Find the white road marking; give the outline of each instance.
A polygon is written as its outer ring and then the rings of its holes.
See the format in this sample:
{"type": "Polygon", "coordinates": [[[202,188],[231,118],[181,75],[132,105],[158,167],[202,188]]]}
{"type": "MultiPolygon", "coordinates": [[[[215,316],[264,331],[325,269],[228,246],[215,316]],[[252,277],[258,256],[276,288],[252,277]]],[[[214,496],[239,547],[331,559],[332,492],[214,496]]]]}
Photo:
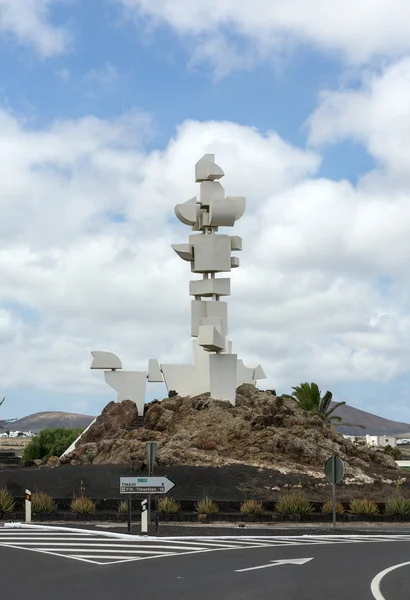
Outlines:
{"type": "Polygon", "coordinates": [[[380,588],[382,579],[388,574],[393,571],[402,567],[410,565],[410,561],[394,565],[382,571],[375,576],[371,583],[371,591],[375,600],[386,600],[382,593],[380,588]]]}
{"type": "Polygon", "coordinates": [[[379,536],[323,535],[278,536],[223,536],[205,537],[197,536],[167,537],[139,536],[94,530],[88,530],[40,525],[42,526],[20,524],[16,527],[0,527],[0,547],[8,547],[28,550],[82,561],[100,565],[107,565],[125,562],[154,559],[172,556],[178,556],[219,551],[226,551],[272,547],[314,546],[347,543],[410,541],[410,535],[379,536]]]}
{"type": "Polygon", "coordinates": [[[290,559],[285,559],[273,560],[268,564],[236,570],[234,572],[240,573],[250,571],[267,568],[276,566],[289,565],[302,565],[314,559],[312,558],[290,559]]]}

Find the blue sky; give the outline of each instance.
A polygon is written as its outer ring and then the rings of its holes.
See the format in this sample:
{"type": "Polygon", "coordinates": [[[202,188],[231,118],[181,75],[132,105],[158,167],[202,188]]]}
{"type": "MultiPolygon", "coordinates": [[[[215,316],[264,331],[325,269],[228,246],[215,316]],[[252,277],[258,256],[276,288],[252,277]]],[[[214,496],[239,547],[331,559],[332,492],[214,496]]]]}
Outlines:
{"type": "MultiPolygon", "coordinates": [[[[332,39],[325,12],[307,15],[304,29],[296,19],[271,14],[269,3],[260,0],[260,24],[238,10],[208,18],[199,19],[201,2],[180,0],[171,5],[164,0],[147,3],[142,0],[41,0],[46,12],[20,13],[6,0],[0,7],[0,140],[4,171],[11,179],[0,182],[4,203],[3,260],[0,331],[0,345],[6,362],[1,384],[7,399],[1,416],[16,417],[46,409],[96,414],[116,394],[88,370],[89,351],[104,343],[141,368],[152,352],[175,362],[186,357],[188,342],[187,284],[190,274],[174,261],[168,243],[187,234],[174,222],[173,205],[194,189],[191,172],[200,152],[214,142],[228,164],[226,186],[250,198],[242,234],[250,249],[236,286],[255,289],[255,299],[232,296],[232,339],[251,362],[261,362],[269,378],[265,385],[284,392],[304,379],[317,380],[321,388],[332,389],[338,399],[398,420],[410,420],[407,332],[409,328],[408,276],[405,269],[408,192],[406,176],[397,156],[407,152],[406,108],[396,99],[407,95],[408,37],[393,16],[391,37],[369,33],[368,43],[353,34],[365,17],[360,8],[342,20],[332,39]],[[307,316],[316,305],[318,321],[309,317],[296,328],[305,306],[280,297],[285,288],[297,292],[306,303],[307,316]],[[272,303],[277,299],[277,310],[259,331],[251,307],[263,297],[267,316],[272,314],[272,303]],[[157,262],[149,266],[156,237],[160,254],[176,273],[165,282],[157,262]],[[283,345],[299,335],[314,349],[306,358],[296,342],[282,361],[283,345]],[[142,317],[158,289],[166,293],[149,323],[142,317]],[[254,221],[264,224],[260,239],[270,240],[259,265],[254,221]],[[272,331],[271,345],[261,342],[264,331],[272,331]],[[281,282],[282,292],[267,286],[267,280],[281,282]],[[378,325],[382,314],[392,315],[386,326],[378,325]],[[388,235],[382,225],[392,212],[388,235]],[[178,317],[171,328],[166,311],[178,317]],[[249,320],[241,321],[242,307],[249,312],[249,320]],[[254,166],[247,179],[244,174],[247,163],[254,166]],[[144,223],[138,210],[147,203],[144,223]],[[172,286],[172,306],[165,296],[172,286]],[[393,243],[402,250],[391,254],[393,243]]],[[[160,387],[148,390],[149,399],[162,393],[160,387]]],[[[296,13],[299,0],[292,0],[296,13]]]]}

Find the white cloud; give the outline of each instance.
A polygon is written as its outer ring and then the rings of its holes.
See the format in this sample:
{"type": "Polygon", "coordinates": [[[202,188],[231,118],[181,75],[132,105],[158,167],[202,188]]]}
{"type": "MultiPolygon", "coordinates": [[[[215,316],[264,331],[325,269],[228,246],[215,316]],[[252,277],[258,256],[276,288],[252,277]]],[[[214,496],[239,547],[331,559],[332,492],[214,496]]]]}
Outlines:
{"type": "Polygon", "coordinates": [[[240,67],[241,57],[246,67],[252,58],[264,56],[268,53],[278,56],[288,52],[296,44],[303,42],[323,50],[339,53],[350,63],[361,64],[382,56],[397,56],[410,50],[410,5],[408,0],[360,0],[272,0],[255,0],[251,2],[240,2],[234,0],[117,0],[126,8],[126,14],[149,18],[153,24],[168,23],[178,34],[195,38],[197,45],[197,53],[213,62],[223,71],[230,67],[240,67]],[[239,49],[234,59],[230,33],[239,37],[243,43],[249,44],[246,55],[239,49]],[[230,45],[231,51],[220,53],[223,40],[230,45]]]}
{"type": "Polygon", "coordinates": [[[396,176],[407,174],[410,157],[410,121],[408,117],[410,102],[410,56],[386,67],[382,72],[367,72],[359,89],[347,89],[322,93],[319,107],[309,120],[311,143],[315,145],[340,142],[346,139],[352,139],[364,145],[370,154],[376,158],[382,166],[396,176]]]}
{"type": "Polygon", "coordinates": [[[49,22],[48,15],[51,6],[60,0],[0,0],[0,34],[11,34],[16,37],[19,42],[33,46],[40,55],[45,57],[62,52],[67,46],[69,40],[67,31],[60,27],[55,27],[49,22]]]}
{"type": "Polygon", "coordinates": [[[145,368],[149,357],[174,362],[190,358],[188,268],[173,252],[169,244],[185,241],[190,231],[175,220],[173,206],[193,196],[198,190],[193,178],[195,161],[207,152],[214,152],[226,173],[223,183],[229,195],[247,195],[247,211],[234,230],[245,239],[240,268],[232,273],[232,296],[230,300],[230,332],[234,347],[246,362],[261,361],[270,378],[263,384],[283,392],[303,380],[317,380],[323,387],[347,381],[381,381],[408,372],[407,358],[410,348],[408,245],[410,230],[408,189],[392,192],[381,174],[377,193],[368,188],[314,177],[321,160],[317,154],[292,147],[272,132],[264,136],[254,129],[227,122],[184,122],[166,148],[146,153],[143,149],[150,125],[146,115],[130,114],[110,121],[93,118],[57,122],[43,129],[30,130],[5,110],[0,115],[0,191],[2,219],[0,223],[0,355],[2,388],[22,386],[78,392],[107,391],[100,375],[89,372],[90,349],[106,349],[120,354],[126,368],[145,368]],[[386,274],[395,278],[392,288],[382,292],[377,280],[386,274]],[[124,221],[112,218],[122,214],[124,221]]]}

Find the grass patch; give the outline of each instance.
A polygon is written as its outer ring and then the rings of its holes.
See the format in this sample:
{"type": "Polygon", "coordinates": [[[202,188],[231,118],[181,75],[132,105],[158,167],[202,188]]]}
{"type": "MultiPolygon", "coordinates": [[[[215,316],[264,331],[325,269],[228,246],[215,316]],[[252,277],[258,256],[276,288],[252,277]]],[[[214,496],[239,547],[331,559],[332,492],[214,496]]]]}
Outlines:
{"type": "Polygon", "coordinates": [[[208,497],[205,497],[197,502],[195,505],[195,510],[200,514],[205,514],[207,515],[212,514],[216,514],[219,512],[219,508],[218,504],[208,497]]]}
{"type": "Polygon", "coordinates": [[[282,514],[292,514],[307,515],[313,513],[313,506],[306,498],[301,492],[292,491],[282,494],[275,506],[275,512],[282,514]]]}
{"type": "Polygon", "coordinates": [[[263,514],[264,510],[264,506],[263,506],[262,502],[255,500],[247,500],[243,502],[242,502],[240,506],[240,511],[242,514],[255,515],[259,515],[263,514]]]}
{"type": "Polygon", "coordinates": [[[375,502],[365,499],[355,499],[350,502],[349,507],[349,511],[353,514],[370,516],[379,514],[379,510],[375,502]]]}
{"type": "Polygon", "coordinates": [[[32,501],[32,511],[35,513],[52,513],[57,506],[53,498],[49,495],[45,493],[41,492],[35,492],[32,495],[31,503],[32,501]]]}

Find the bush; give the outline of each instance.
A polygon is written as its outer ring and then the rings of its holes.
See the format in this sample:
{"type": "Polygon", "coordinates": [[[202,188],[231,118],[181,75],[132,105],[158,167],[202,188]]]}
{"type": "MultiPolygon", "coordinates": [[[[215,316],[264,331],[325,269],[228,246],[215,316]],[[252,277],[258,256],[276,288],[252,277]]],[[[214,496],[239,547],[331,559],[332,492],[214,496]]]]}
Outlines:
{"type": "Polygon", "coordinates": [[[41,492],[37,492],[32,494],[32,511],[36,513],[51,513],[56,508],[56,504],[51,496],[45,493],[41,492]]]}
{"type": "MultiPolygon", "coordinates": [[[[332,500],[327,500],[322,506],[321,511],[322,509],[322,513],[327,514],[332,514],[333,512],[333,505],[332,500]]],[[[344,513],[345,511],[344,506],[340,502],[336,502],[336,514],[340,515],[344,513]]]]}
{"type": "Polygon", "coordinates": [[[8,513],[13,512],[15,505],[13,498],[10,493],[5,489],[7,488],[0,488],[0,513],[8,513]]]}
{"type": "Polygon", "coordinates": [[[166,497],[161,497],[158,501],[158,512],[166,514],[176,514],[180,512],[181,506],[179,502],[173,498],[164,496],[166,497]]]}
{"type": "Polygon", "coordinates": [[[198,501],[195,505],[195,510],[200,514],[217,514],[219,511],[219,507],[217,503],[216,503],[208,497],[206,497],[198,501]]]}
{"type": "Polygon", "coordinates": [[[403,458],[403,454],[400,449],[396,447],[392,447],[391,445],[387,445],[383,450],[383,452],[389,455],[395,460],[400,460],[403,458]]]}
{"type": "Polygon", "coordinates": [[[313,511],[313,507],[303,494],[299,492],[287,492],[282,494],[275,506],[275,512],[282,514],[301,514],[299,515],[311,514],[313,511]]]}
{"type": "Polygon", "coordinates": [[[248,500],[243,502],[242,502],[240,506],[240,512],[243,514],[255,515],[259,515],[263,514],[264,508],[262,502],[255,500],[248,500]]]}
{"type": "Polygon", "coordinates": [[[128,513],[128,502],[124,500],[123,500],[118,503],[117,510],[119,514],[124,514],[128,513]]]}
{"type": "Polygon", "coordinates": [[[386,501],[385,508],[385,514],[390,515],[410,515],[410,499],[399,496],[400,497],[393,498],[386,501]]]}
{"type": "Polygon", "coordinates": [[[199,438],[195,443],[196,448],[202,450],[214,450],[218,447],[217,446],[216,442],[213,441],[205,438],[199,438]]]}
{"type": "Polygon", "coordinates": [[[75,513],[87,514],[91,514],[95,512],[96,506],[94,502],[90,499],[86,497],[82,496],[77,498],[76,498],[71,502],[70,507],[71,511],[75,513]]]}
{"type": "Polygon", "coordinates": [[[355,499],[350,502],[349,506],[349,510],[352,514],[365,515],[369,516],[378,514],[379,510],[376,504],[372,501],[365,499],[355,499]]]}
{"type": "Polygon", "coordinates": [[[46,461],[52,456],[61,456],[83,431],[81,428],[69,429],[58,428],[56,429],[44,429],[37,435],[33,439],[26,447],[23,454],[23,460],[33,460],[40,459],[46,461]]]}

